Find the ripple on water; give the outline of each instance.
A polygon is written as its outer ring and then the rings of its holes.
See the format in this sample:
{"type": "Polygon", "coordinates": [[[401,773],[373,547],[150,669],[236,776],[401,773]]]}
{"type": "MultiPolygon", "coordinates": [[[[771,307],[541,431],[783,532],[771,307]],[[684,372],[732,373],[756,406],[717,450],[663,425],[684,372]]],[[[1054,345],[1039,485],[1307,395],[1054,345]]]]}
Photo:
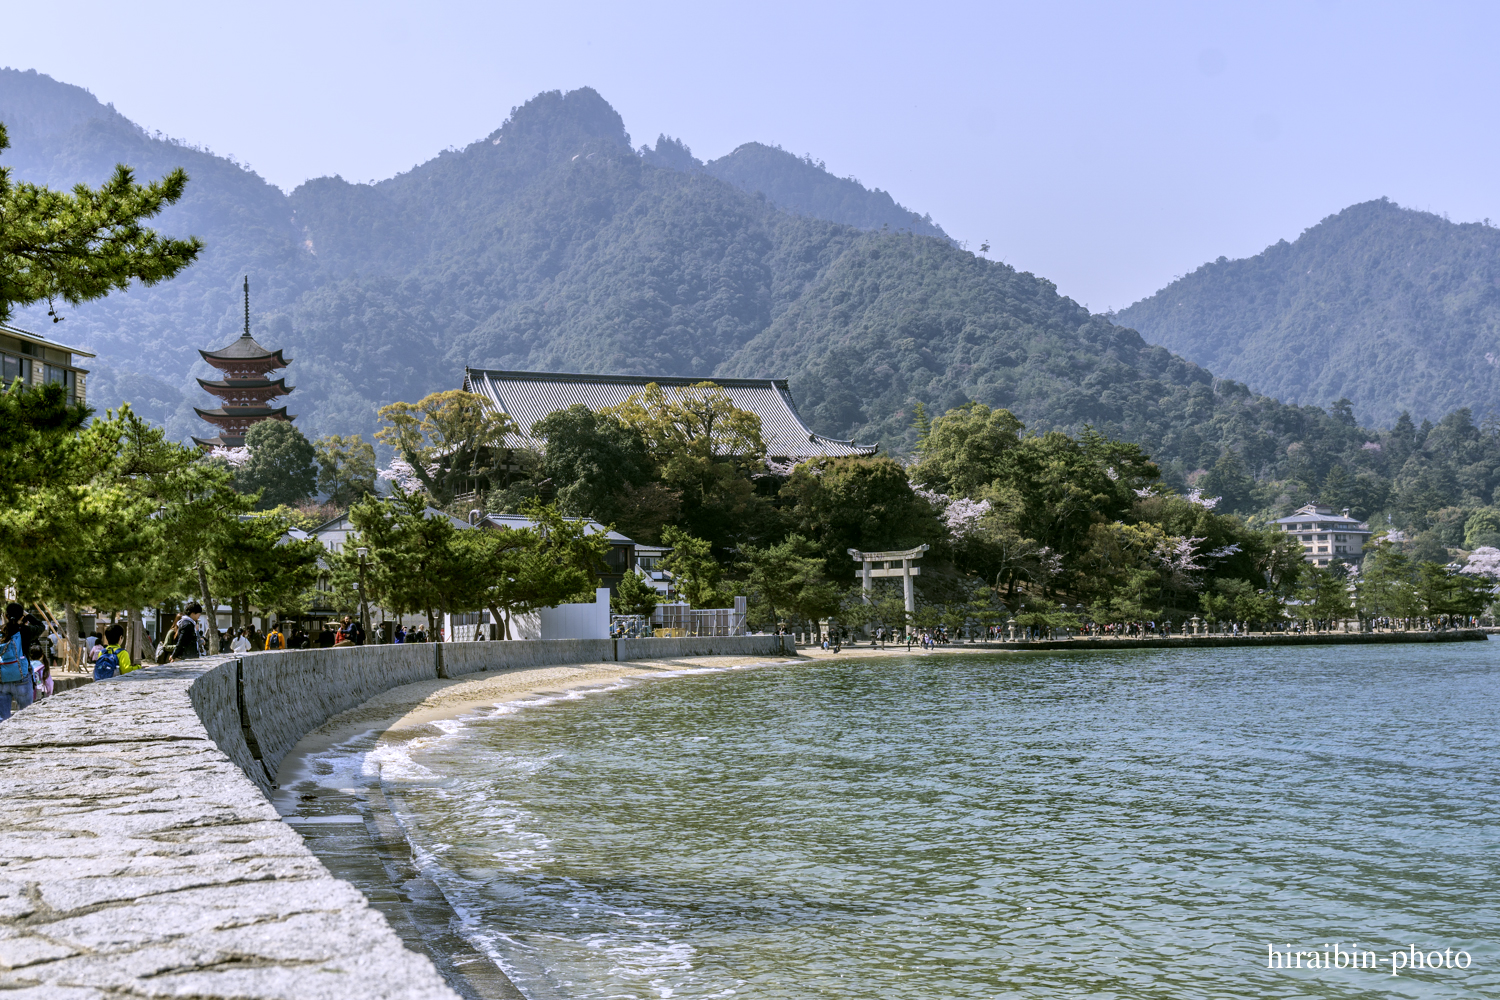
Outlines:
{"type": "MultiPolygon", "coordinates": [[[[1497,994],[1495,827],[1500,790],[1493,767],[1500,699],[1500,643],[1438,647],[1347,647],[847,660],[637,684],[466,721],[437,739],[396,749],[344,748],[387,785],[420,854],[476,941],[499,957],[529,997],[888,997],[1468,997],[1497,994]],[[1411,944],[1468,949],[1473,968],[1404,974],[1342,970],[1267,971],[1266,945],[1317,951],[1336,942],[1388,953],[1411,944]]],[[[349,780],[336,750],[325,765],[333,780],[349,780]]]]}

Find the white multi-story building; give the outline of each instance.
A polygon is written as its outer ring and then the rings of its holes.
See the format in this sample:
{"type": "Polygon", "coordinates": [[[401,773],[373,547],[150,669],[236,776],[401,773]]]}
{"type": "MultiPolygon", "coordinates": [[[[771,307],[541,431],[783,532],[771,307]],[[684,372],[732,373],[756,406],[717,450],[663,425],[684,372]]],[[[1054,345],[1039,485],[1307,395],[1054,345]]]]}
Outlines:
{"type": "Polygon", "coordinates": [[[1335,515],[1333,507],[1308,503],[1289,516],[1275,521],[1281,530],[1292,534],[1302,543],[1305,559],[1316,566],[1326,566],[1335,560],[1356,562],[1361,558],[1365,541],[1372,535],[1368,524],[1351,517],[1347,508],[1335,515]]]}

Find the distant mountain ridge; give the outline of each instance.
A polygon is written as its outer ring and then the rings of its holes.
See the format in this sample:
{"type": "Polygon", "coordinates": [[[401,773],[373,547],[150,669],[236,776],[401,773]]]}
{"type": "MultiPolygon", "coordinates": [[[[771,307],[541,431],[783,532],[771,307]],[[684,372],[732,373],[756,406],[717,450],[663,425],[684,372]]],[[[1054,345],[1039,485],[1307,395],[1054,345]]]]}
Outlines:
{"type": "MultiPolygon", "coordinates": [[[[174,281],[83,305],[48,333],[100,353],[90,392],[96,406],[128,399],[179,438],[204,430],[191,408],[208,402],[191,380],[208,373],[196,350],[221,346],[240,331],[240,275],[251,275],[252,332],[266,346],[286,349],[296,390],[286,402],[308,434],[373,432],[379,405],[458,385],[463,366],[666,375],[774,375],[790,378],[799,407],[817,431],[902,452],[913,447],[915,405],[937,412],[970,400],[1010,408],[1037,430],[1095,428],[1141,444],[1183,473],[1212,466],[1227,445],[1241,450],[1247,467],[1264,471],[1284,462],[1287,446],[1329,424],[1327,413],[1260,398],[1066,299],[1049,281],[967,253],[925,219],[899,226],[909,213],[892,198],[771,147],[753,144],[703,165],[676,139],[637,151],[615,110],[592,89],[537,94],[488,136],[373,185],[318,177],[287,195],[238,163],[143,131],[82,91],[33,73],[0,70],[0,119],[17,124],[18,147],[2,159],[18,177],[60,186],[101,180],[118,161],[151,178],[181,164],[191,176],[186,197],[158,220],[165,232],[200,235],[208,245],[198,264],[174,281]]],[[[44,325],[34,309],[20,325],[44,325]]]]}
{"type": "Polygon", "coordinates": [[[1291,402],[1327,405],[1347,396],[1361,422],[1390,427],[1402,411],[1433,421],[1460,407],[1469,407],[1479,417],[1500,409],[1500,230],[1485,223],[1458,224],[1381,199],[1351,206],[1308,229],[1294,242],[1280,241],[1254,257],[1232,261],[1221,256],[1117,314],[1114,320],[1138,328],[1146,338],[1257,390],[1291,402]]]}
{"type": "Polygon", "coordinates": [[[947,234],[927,215],[919,214],[897,203],[891,195],[879,189],[867,189],[853,178],[839,178],[827,171],[823,163],[813,161],[810,156],[798,157],[782,149],[755,142],[745,143],[724,156],[706,163],[693,156],[689,147],[682,141],[661,135],[654,148],[641,146],[641,154],[652,163],[687,172],[701,170],[747,192],[762,194],[777,207],[793,213],[837,222],[863,229],[886,229],[947,238],[947,234]]]}

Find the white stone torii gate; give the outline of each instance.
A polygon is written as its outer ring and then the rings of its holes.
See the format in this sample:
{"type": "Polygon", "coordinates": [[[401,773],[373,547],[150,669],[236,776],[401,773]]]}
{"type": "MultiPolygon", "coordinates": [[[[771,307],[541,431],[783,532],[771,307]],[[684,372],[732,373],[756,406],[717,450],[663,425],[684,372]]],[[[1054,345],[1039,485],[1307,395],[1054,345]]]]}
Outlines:
{"type": "Polygon", "coordinates": [[[908,616],[914,614],[915,607],[912,577],[920,574],[920,567],[912,564],[931,548],[927,543],[916,548],[902,551],[866,552],[851,548],[846,551],[861,565],[863,596],[865,604],[871,603],[872,578],[879,577],[885,578],[902,577],[904,582],[904,593],[905,609],[908,616]],[[889,565],[899,560],[900,566],[889,565]],[[881,565],[877,568],[873,567],[874,562],[881,565]]]}

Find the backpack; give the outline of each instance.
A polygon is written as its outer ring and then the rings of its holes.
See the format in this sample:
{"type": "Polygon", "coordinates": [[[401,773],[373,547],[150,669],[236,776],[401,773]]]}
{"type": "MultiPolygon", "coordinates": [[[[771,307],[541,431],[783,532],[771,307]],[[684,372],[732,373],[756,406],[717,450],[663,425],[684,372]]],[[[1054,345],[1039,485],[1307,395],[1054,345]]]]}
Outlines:
{"type": "Polygon", "coordinates": [[[94,661],[94,667],[93,676],[96,681],[114,677],[118,673],[120,664],[118,656],[119,646],[102,647],[102,651],[94,661]]]}
{"type": "Polygon", "coordinates": [[[278,632],[273,632],[267,637],[266,646],[267,649],[278,649],[282,648],[282,637],[278,632]]]}
{"type": "Polygon", "coordinates": [[[28,676],[30,668],[29,662],[23,654],[22,645],[23,640],[21,632],[17,630],[9,639],[0,644],[0,683],[19,683],[28,676]]]}

